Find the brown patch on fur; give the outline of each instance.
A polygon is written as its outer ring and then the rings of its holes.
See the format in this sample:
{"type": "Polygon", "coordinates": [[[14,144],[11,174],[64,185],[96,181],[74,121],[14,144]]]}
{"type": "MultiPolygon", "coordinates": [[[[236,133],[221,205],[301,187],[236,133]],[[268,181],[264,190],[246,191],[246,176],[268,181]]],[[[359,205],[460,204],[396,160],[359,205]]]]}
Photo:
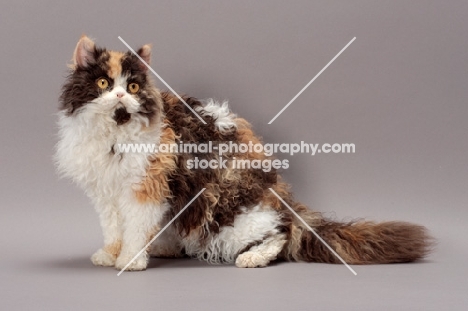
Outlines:
{"type": "MultiPolygon", "coordinates": [[[[251,141],[253,145],[258,144],[262,144],[260,138],[255,135],[252,129],[251,124],[242,118],[235,118],[234,120],[237,125],[237,137],[239,144],[243,143],[248,145],[251,141]]],[[[252,152],[248,152],[240,155],[250,160],[259,159],[257,160],[262,160],[267,158],[263,152],[254,152],[252,149],[252,152]]]]}
{"type": "MultiPolygon", "coordinates": [[[[147,175],[143,182],[136,187],[135,192],[137,200],[141,203],[149,202],[153,202],[157,204],[161,204],[166,200],[171,197],[171,191],[169,187],[169,176],[177,167],[177,155],[169,153],[155,153],[150,160],[150,164],[147,171],[147,175]]],[[[160,142],[162,144],[172,144],[175,142],[176,136],[174,132],[171,128],[166,126],[163,130],[161,135],[160,142]]]]}
{"type": "Polygon", "coordinates": [[[110,57],[107,63],[108,65],[107,76],[113,79],[114,79],[121,75],[122,71],[122,67],[121,63],[123,55],[125,54],[120,52],[114,51],[108,51],[110,57]]]}
{"type": "MultiPolygon", "coordinates": [[[[291,192],[290,187],[287,183],[283,182],[279,175],[277,182],[271,187],[289,206],[293,207],[298,204],[294,200],[291,192]]],[[[271,206],[274,210],[281,211],[287,209],[283,204],[278,198],[277,196],[272,193],[268,188],[264,193],[263,204],[271,206]]]]}
{"type": "Polygon", "coordinates": [[[116,258],[120,254],[122,243],[122,242],[123,241],[119,240],[109,245],[105,245],[103,248],[104,251],[110,254],[116,258]]]}

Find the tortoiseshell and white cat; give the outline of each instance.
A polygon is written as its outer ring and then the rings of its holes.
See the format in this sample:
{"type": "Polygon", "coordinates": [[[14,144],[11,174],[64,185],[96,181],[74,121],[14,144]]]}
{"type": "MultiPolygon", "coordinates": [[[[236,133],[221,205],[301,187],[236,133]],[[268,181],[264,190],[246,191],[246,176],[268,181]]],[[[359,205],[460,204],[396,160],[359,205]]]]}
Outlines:
{"type": "MultiPolygon", "coordinates": [[[[96,47],[92,40],[84,35],[79,41],[74,52],[72,69],[63,87],[59,116],[59,140],[56,152],[56,161],[61,175],[72,178],[92,200],[99,215],[105,244],[90,258],[95,265],[123,268],[202,188],[207,188],[154,243],[129,266],[127,270],[145,270],[150,255],[172,257],[187,255],[214,263],[234,263],[239,267],[264,267],[274,259],[336,263],[340,262],[279,200],[268,188],[272,188],[349,264],[408,262],[422,258],[429,252],[431,239],[424,227],[402,222],[375,223],[366,221],[351,223],[339,223],[328,220],[294,200],[288,187],[273,168],[269,173],[259,169],[188,169],[186,163],[197,155],[210,159],[219,159],[217,154],[120,153],[116,145],[122,143],[166,144],[184,142],[231,141],[237,143],[260,143],[247,121],[230,112],[229,108],[214,101],[203,102],[189,96],[183,99],[207,122],[205,126],[174,94],[159,91],[150,80],[147,68],[132,52],[121,53],[96,47]]],[[[267,159],[263,153],[250,152],[227,155],[227,159],[267,159]]],[[[149,64],[150,58],[150,45],[145,45],[136,52],[149,64]]]]}

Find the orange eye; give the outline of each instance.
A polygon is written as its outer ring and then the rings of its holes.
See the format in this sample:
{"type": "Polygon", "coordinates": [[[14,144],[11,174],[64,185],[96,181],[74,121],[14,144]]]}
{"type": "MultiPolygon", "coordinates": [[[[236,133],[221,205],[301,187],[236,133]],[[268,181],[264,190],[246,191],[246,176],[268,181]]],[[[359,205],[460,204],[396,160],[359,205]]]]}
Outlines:
{"type": "Polygon", "coordinates": [[[130,93],[134,94],[138,92],[139,90],[139,85],[136,83],[129,83],[128,85],[128,89],[130,93]]]}
{"type": "Polygon", "coordinates": [[[98,79],[97,78],[96,83],[100,89],[106,89],[109,85],[109,83],[107,79],[102,77],[98,79]]]}

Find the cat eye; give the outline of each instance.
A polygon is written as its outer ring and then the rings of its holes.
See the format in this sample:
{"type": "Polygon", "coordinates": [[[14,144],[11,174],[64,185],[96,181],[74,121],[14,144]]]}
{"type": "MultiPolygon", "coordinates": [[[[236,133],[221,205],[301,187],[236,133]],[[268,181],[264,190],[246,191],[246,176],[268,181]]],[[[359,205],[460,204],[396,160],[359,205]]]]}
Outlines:
{"type": "Polygon", "coordinates": [[[128,85],[128,89],[130,93],[134,94],[138,92],[139,88],[139,85],[136,83],[129,83],[128,85]]]}
{"type": "Polygon", "coordinates": [[[96,80],[96,83],[100,89],[106,89],[109,85],[109,81],[105,78],[100,78],[96,80]]]}

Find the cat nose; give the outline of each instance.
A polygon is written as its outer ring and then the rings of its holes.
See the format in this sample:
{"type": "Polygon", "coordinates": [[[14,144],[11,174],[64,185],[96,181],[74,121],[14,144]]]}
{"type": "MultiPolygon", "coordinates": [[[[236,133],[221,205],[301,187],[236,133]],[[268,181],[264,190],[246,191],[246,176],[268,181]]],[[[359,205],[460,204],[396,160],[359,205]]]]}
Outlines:
{"type": "Polygon", "coordinates": [[[117,92],[116,94],[118,98],[122,98],[125,94],[124,92],[117,92]]]}

